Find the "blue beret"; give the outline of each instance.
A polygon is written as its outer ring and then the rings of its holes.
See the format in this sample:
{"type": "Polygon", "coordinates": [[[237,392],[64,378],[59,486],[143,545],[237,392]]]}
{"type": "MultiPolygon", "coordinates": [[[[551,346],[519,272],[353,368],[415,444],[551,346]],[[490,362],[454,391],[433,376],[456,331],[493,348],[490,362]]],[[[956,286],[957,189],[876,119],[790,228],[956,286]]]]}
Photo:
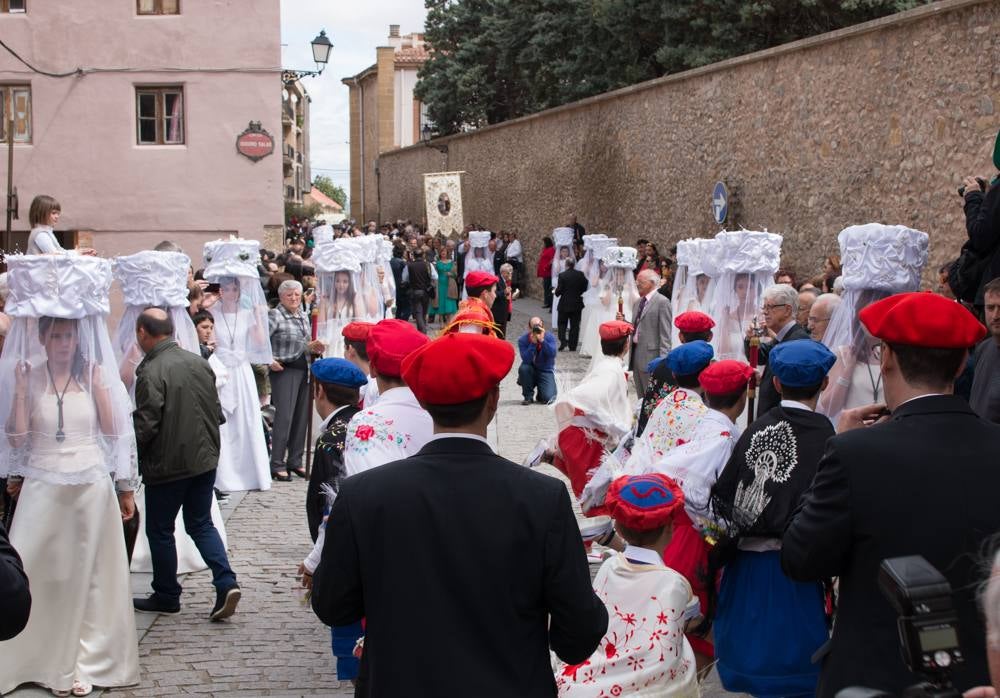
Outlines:
{"type": "Polygon", "coordinates": [[[710,363],[714,356],[713,348],[709,343],[703,340],[696,340],[681,345],[671,350],[666,359],[669,367],[675,376],[683,376],[696,375],[710,363]]]}
{"type": "Polygon", "coordinates": [[[777,376],[782,384],[791,387],[808,387],[820,384],[836,360],[835,355],[822,343],[809,339],[801,339],[779,343],[770,350],[767,361],[773,375],[777,376]]]}
{"type": "Polygon", "coordinates": [[[361,370],[348,360],[340,358],[326,358],[315,361],[310,369],[319,382],[340,385],[352,388],[359,388],[367,384],[368,378],[361,370]]]}

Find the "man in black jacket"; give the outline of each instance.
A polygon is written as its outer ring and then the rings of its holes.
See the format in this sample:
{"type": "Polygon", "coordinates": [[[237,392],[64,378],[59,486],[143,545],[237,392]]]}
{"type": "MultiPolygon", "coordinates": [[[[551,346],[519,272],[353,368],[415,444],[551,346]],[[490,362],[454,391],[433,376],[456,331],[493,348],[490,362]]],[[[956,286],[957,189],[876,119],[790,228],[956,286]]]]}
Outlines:
{"type": "Polygon", "coordinates": [[[232,616],[241,595],[224,546],[211,518],[211,507],[220,443],[219,426],[224,420],[215,385],[215,375],[208,363],[198,355],[180,348],[172,338],[174,329],[170,315],[158,308],[150,308],[141,313],[137,321],[137,341],[146,356],[136,369],[136,408],[133,417],[139,460],[139,470],[145,486],[146,516],[145,521],[153,567],[152,596],[134,599],[135,610],[162,613],[179,613],[182,587],[177,580],[177,559],[174,535],[175,519],[182,508],[185,529],[213,574],[217,600],[209,618],[214,621],[232,616]]]}
{"type": "Polygon", "coordinates": [[[499,401],[499,383],[514,364],[511,344],[483,334],[449,333],[413,353],[402,362],[402,377],[434,421],[435,436],[416,455],[345,479],[329,518],[322,558],[314,576],[312,604],[321,621],[331,625],[346,625],[366,617],[366,633],[356,696],[458,696],[531,698],[557,695],[548,649],[571,665],[585,661],[598,645],[607,628],[607,609],[593,591],[581,539],[564,484],[495,455],[485,438],[499,401]]]}
{"type": "Polygon", "coordinates": [[[10,640],[21,632],[27,624],[31,607],[31,598],[28,580],[17,552],[10,544],[5,527],[0,522],[0,608],[4,609],[0,615],[0,641],[10,640]]]}
{"type": "MultiPolygon", "coordinates": [[[[984,287],[990,281],[1000,276],[1000,175],[996,175],[985,187],[985,192],[975,177],[967,176],[964,180],[964,208],[969,246],[980,256],[989,258],[977,289],[974,304],[981,308],[984,303],[984,287]]],[[[993,164],[1000,171],[1000,132],[998,132],[993,154],[993,164]]]]}
{"type": "Polygon", "coordinates": [[[576,351],[579,337],[581,316],[584,305],[582,297],[588,288],[588,282],[586,276],[580,271],[575,269],[575,261],[571,258],[565,260],[566,270],[559,274],[554,295],[559,297],[557,312],[558,335],[560,343],[558,350],[562,351],[568,347],[570,351],[576,351]]]}
{"type": "Polygon", "coordinates": [[[951,586],[958,619],[958,637],[966,661],[952,672],[958,690],[988,683],[983,624],[976,602],[976,591],[984,575],[984,546],[1000,529],[1000,512],[994,495],[1000,488],[1000,427],[977,418],[965,400],[953,394],[953,380],[963,370],[968,349],[985,335],[985,330],[963,306],[936,294],[912,293],[891,296],[860,311],[860,321],[881,343],[880,361],[889,416],[882,418],[886,404],[847,410],[841,415],[839,434],[828,441],[826,452],[783,537],[781,549],[782,568],[787,575],[801,582],[839,576],[839,604],[832,639],[825,648],[818,694],[827,698],[847,686],[860,685],[896,694],[921,680],[905,668],[900,652],[896,613],[878,588],[878,570],[883,559],[920,554],[946,577],[951,586]]]}
{"type": "MultiPolygon", "coordinates": [[[[770,341],[762,342],[759,349],[758,365],[765,367],[760,381],[758,402],[756,408],[756,415],[763,415],[779,404],[781,398],[773,383],[773,372],[768,363],[768,354],[773,347],[783,342],[810,338],[808,330],[797,323],[796,318],[798,307],[798,292],[789,284],[775,284],[766,289],[763,295],[763,311],[767,334],[770,341]]],[[[750,348],[748,340],[746,350],[749,359],[750,348]]]]}

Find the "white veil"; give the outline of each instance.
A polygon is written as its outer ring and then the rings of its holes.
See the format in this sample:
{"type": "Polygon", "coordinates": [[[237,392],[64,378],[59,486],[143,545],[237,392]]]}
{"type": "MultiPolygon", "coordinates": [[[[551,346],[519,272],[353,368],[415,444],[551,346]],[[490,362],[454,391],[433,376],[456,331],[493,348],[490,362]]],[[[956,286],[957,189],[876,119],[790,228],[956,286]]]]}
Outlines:
{"type": "MultiPolygon", "coordinates": [[[[566,259],[575,259],[574,246],[574,229],[567,227],[560,227],[553,230],[552,236],[554,241],[555,251],[553,258],[551,276],[553,293],[557,287],[559,274],[566,270],[566,259]]],[[[558,297],[552,302],[552,328],[556,328],[558,324],[558,297]]]]}
{"type": "Polygon", "coordinates": [[[207,242],[204,248],[204,279],[220,284],[219,299],[210,309],[215,321],[216,347],[215,355],[229,368],[245,362],[252,364],[270,364],[273,360],[271,349],[267,304],[256,265],[259,258],[259,241],[232,238],[207,242]]]}
{"type": "Polygon", "coordinates": [[[316,265],[318,301],[318,311],[317,338],[327,346],[323,356],[342,358],[344,354],[343,327],[352,321],[366,320],[368,315],[361,289],[362,264],[358,254],[360,249],[355,241],[360,238],[340,238],[328,243],[317,246],[313,255],[316,265]]]}
{"type": "Polygon", "coordinates": [[[361,264],[360,283],[359,291],[362,298],[364,315],[362,319],[369,322],[377,322],[384,319],[386,303],[385,273],[378,262],[380,235],[376,234],[349,239],[357,245],[357,254],[361,264]],[[383,279],[379,279],[379,270],[382,270],[383,279]]]}
{"type": "Polygon", "coordinates": [[[137,475],[136,447],[132,423],[132,405],[118,372],[118,364],[107,329],[106,318],[110,310],[108,296],[113,274],[109,260],[75,255],[8,256],[7,260],[10,291],[4,311],[14,319],[0,357],[0,419],[6,429],[6,438],[0,439],[0,477],[20,475],[58,484],[80,484],[94,482],[111,474],[124,489],[133,489],[137,475]],[[69,371],[66,383],[52,381],[65,368],[69,371]]]}
{"type": "Polygon", "coordinates": [[[615,317],[616,305],[610,317],[606,317],[610,302],[606,308],[602,300],[603,281],[608,275],[608,268],[604,260],[604,255],[607,249],[618,244],[617,238],[613,238],[602,235],[584,237],[591,238],[583,258],[590,255],[591,259],[587,265],[588,289],[583,295],[584,307],[580,324],[580,354],[586,356],[592,355],[594,348],[594,341],[588,342],[587,338],[597,332],[597,327],[602,323],[615,317]]]}

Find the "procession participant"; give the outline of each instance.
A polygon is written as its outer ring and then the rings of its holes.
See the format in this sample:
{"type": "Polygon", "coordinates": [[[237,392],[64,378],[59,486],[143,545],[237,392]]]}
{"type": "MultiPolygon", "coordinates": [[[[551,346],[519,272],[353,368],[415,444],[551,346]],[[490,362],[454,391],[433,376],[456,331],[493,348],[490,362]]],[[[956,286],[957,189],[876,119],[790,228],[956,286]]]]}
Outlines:
{"type": "MultiPolygon", "coordinates": [[[[553,229],[552,235],[555,246],[555,252],[551,269],[551,286],[553,290],[557,287],[559,275],[568,269],[567,261],[572,259],[575,263],[576,257],[574,246],[574,232],[572,228],[566,227],[553,229]]],[[[558,304],[553,302],[551,327],[558,327],[558,304]]]]}
{"type": "Polygon", "coordinates": [[[829,419],[813,410],[835,357],[823,344],[806,338],[780,343],[771,350],[768,362],[781,403],[759,416],[742,435],[712,492],[712,514],[722,531],[710,555],[709,580],[724,568],[713,622],[718,673],[725,690],[756,695],[814,696],[820,668],[810,658],[828,640],[823,583],[791,581],[781,570],[781,537],[799,500],[812,481],[828,440],[835,433],[829,419]]]}
{"type": "Polygon", "coordinates": [[[590,239],[585,245],[584,257],[578,268],[586,275],[588,282],[588,290],[583,294],[584,308],[580,323],[580,336],[579,353],[584,356],[592,356],[594,351],[599,351],[599,340],[597,329],[602,322],[614,319],[615,312],[610,306],[610,296],[602,296],[605,287],[603,281],[607,275],[608,268],[603,258],[607,249],[617,245],[617,239],[601,235],[586,236],[590,239]],[[591,342],[587,341],[591,333],[595,339],[591,342]]]}
{"type": "Polygon", "coordinates": [[[809,309],[807,320],[807,327],[810,333],[811,340],[822,341],[830,321],[835,310],[842,300],[841,296],[832,293],[819,295],[809,309]]]}
{"type": "Polygon", "coordinates": [[[459,246],[459,253],[464,255],[463,276],[465,283],[461,299],[465,300],[468,296],[467,288],[469,275],[476,272],[485,273],[493,277],[494,267],[493,259],[494,255],[489,246],[491,235],[490,231],[474,230],[469,232],[468,239],[459,246]]]}
{"type": "Polygon", "coordinates": [[[226,368],[229,375],[219,394],[226,421],[220,428],[221,445],[215,487],[224,492],[247,490],[268,490],[271,485],[271,473],[263,429],[260,402],[251,364],[272,364],[273,358],[269,336],[268,309],[257,271],[256,260],[260,258],[258,241],[234,238],[209,242],[204,247],[205,278],[220,285],[220,300],[209,309],[215,319],[216,337],[215,355],[226,368]]]}
{"type": "Polygon", "coordinates": [[[879,589],[877,572],[883,559],[906,555],[921,555],[944,575],[951,587],[964,663],[953,667],[952,678],[958,691],[987,683],[984,630],[975,595],[982,578],[982,551],[1000,527],[1000,515],[995,494],[1000,486],[1000,428],[976,416],[964,399],[953,394],[954,379],[963,371],[969,348],[986,335],[986,330],[962,305],[933,293],[903,293],[886,298],[860,311],[860,322],[881,342],[880,363],[887,403],[843,412],[838,435],[830,439],[813,481],[783,534],[781,554],[783,572],[800,582],[839,576],[839,601],[833,635],[822,663],[818,694],[827,698],[846,686],[862,685],[896,694],[922,679],[907,670],[900,653],[896,614],[879,589]],[[891,416],[882,421],[886,406],[891,416]]]}
{"type": "Polygon", "coordinates": [[[601,269],[600,264],[604,248],[604,242],[609,239],[603,234],[590,234],[583,237],[583,254],[576,266],[577,271],[583,273],[587,280],[588,288],[583,295],[584,308],[579,323],[581,329],[586,326],[589,318],[590,309],[596,300],[601,269]],[[595,249],[596,245],[600,249],[595,249]]]}
{"type": "Polygon", "coordinates": [[[594,589],[609,611],[608,629],[597,650],[584,662],[572,665],[561,662],[554,664],[559,696],[587,698],[614,695],[699,696],[695,656],[684,634],[685,627],[697,618],[698,601],[689,584],[679,573],[663,565],[661,553],[672,537],[674,514],[683,507],[683,495],[676,482],[661,474],[619,477],[610,487],[607,502],[615,527],[627,544],[623,552],[614,554],[602,564],[594,580],[594,589]]]}
{"type": "Polygon", "coordinates": [[[501,381],[513,366],[513,345],[490,336],[450,333],[417,350],[404,361],[401,375],[433,418],[434,437],[416,455],[346,479],[331,509],[321,561],[314,577],[312,605],[320,619],[329,624],[352,623],[366,617],[366,634],[356,695],[453,696],[542,696],[556,693],[549,650],[568,663],[583,662],[596,647],[607,626],[607,611],[595,593],[564,484],[495,455],[486,441],[487,427],[497,412],[501,381]],[[421,551],[420,556],[385,554],[387,541],[397,550],[421,551]],[[385,582],[406,579],[405,585],[385,582]]]}
{"type": "Polygon", "coordinates": [[[308,373],[310,356],[321,355],[325,347],[321,341],[311,339],[311,323],[309,315],[302,308],[302,285],[298,281],[286,280],[278,288],[279,304],[269,312],[269,334],[274,361],[270,364],[271,401],[276,411],[271,436],[270,472],[274,479],[288,481],[292,473],[302,478],[307,477],[302,462],[305,449],[306,428],[310,418],[308,402],[308,373]]]}
{"type": "MultiPolygon", "coordinates": [[[[649,385],[644,395],[638,418],[636,437],[641,436],[653,411],[677,386],[674,374],[663,356],[651,362],[647,369],[650,375],[649,385]]],[[[678,343],[673,346],[678,347],[685,343],[700,340],[707,342],[712,342],[712,329],[715,324],[711,317],[699,311],[688,311],[674,317],[674,326],[677,330],[678,343]]]]}
{"type": "Polygon", "coordinates": [[[134,685],[139,681],[138,647],[122,521],[133,518],[136,453],[130,399],[122,383],[106,323],[112,274],[110,261],[94,257],[17,255],[7,257],[10,292],[4,311],[14,319],[0,362],[0,424],[6,425],[6,438],[0,440],[0,476],[8,478],[8,492],[17,499],[9,540],[18,551],[31,586],[33,604],[27,627],[16,637],[0,644],[0,693],[8,693],[24,682],[38,683],[59,695],[88,695],[94,686],[111,687],[134,685]]]}
{"type": "Polygon", "coordinates": [[[618,312],[618,298],[622,300],[622,308],[626,315],[630,315],[633,306],[639,296],[632,270],[635,265],[637,254],[633,248],[619,247],[616,239],[609,239],[612,244],[605,248],[600,263],[601,275],[597,291],[596,302],[591,306],[587,324],[581,324],[581,354],[593,357],[602,355],[598,328],[602,323],[615,320],[618,312]]]}
{"type": "MultiPolygon", "coordinates": [[[[764,368],[760,381],[756,411],[757,415],[764,414],[779,403],[780,398],[773,384],[773,374],[769,365],[768,358],[770,351],[780,343],[809,338],[809,334],[805,327],[799,325],[796,319],[798,308],[798,294],[792,286],[787,284],[776,284],[765,289],[762,296],[763,302],[762,306],[763,324],[767,334],[758,347],[759,362],[764,368]]],[[[753,333],[753,328],[748,328],[745,349],[750,356],[750,339],[753,333]]]]}
{"type": "Polygon", "coordinates": [[[494,317],[491,308],[497,297],[497,289],[498,277],[489,272],[473,271],[465,276],[465,292],[468,296],[459,305],[458,310],[449,323],[443,327],[440,334],[456,332],[465,333],[497,335],[498,328],[494,321],[494,317]]]}
{"type": "Polygon", "coordinates": [[[318,302],[317,337],[327,346],[323,356],[344,358],[344,350],[342,330],[350,322],[367,319],[367,305],[361,290],[361,278],[362,266],[355,238],[338,238],[329,243],[318,245],[315,254],[318,288],[318,302]]]}
{"type": "Polygon", "coordinates": [[[894,294],[916,291],[920,286],[921,272],[927,260],[929,239],[928,234],[900,225],[865,224],[847,227],[838,235],[843,271],[844,295],[834,311],[823,337],[823,342],[838,358],[829,375],[829,384],[820,397],[816,410],[829,417],[836,428],[842,410],[885,401],[883,378],[880,370],[879,343],[866,332],[859,318],[860,311],[873,303],[894,294]]]}
{"type": "Polygon", "coordinates": [[[430,438],[432,430],[430,415],[418,404],[411,390],[401,377],[401,363],[405,357],[428,342],[428,338],[407,322],[389,318],[378,323],[371,329],[366,344],[372,375],[376,378],[379,391],[378,404],[362,410],[352,418],[348,428],[344,456],[346,472],[350,476],[416,453],[430,438]]]}
{"type": "MultiPolygon", "coordinates": [[[[604,452],[614,450],[618,443],[631,429],[632,407],[628,397],[624,358],[629,351],[632,326],[627,322],[611,321],[600,325],[602,355],[594,358],[590,369],[579,384],[559,396],[554,404],[558,433],[553,465],[570,479],[574,494],[578,497],[599,466],[604,452]]],[[[605,512],[598,506],[588,512],[588,516],[596,516],[605,512]]]]}
{"type": "Polygon", "coordinates": [[[341,332],[344,339],[344,358],[353,364],[367,376],[367,385],[361,388],[360,407],[373,406],[377,400],[379,395],[377,381],[371,373],[369,357],[367,351],[367,340],[374,323],[357,321],[346,324],[341,332]]]}
{"type": "Polygon", "coordinates": [[[70,254],[77,253],[90,256],[96,256],[96,251],[91,248],[77,248],[73,250],[67,250],[62,247],[55,235],[54,228],[59,222],[61,215],[61,206],[55,198],[45,194],[41,194],[34,197],[29,208],[29,223],[31,227],[25,252],[30,255],[57,254],[70,254]]]}

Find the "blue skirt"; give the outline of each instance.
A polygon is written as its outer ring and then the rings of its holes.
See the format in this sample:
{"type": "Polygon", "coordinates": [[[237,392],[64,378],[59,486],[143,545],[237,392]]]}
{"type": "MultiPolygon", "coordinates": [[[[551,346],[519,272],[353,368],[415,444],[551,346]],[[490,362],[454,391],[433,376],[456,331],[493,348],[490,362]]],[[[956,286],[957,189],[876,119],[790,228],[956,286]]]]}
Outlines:
{"type": "Polygon", "coordinates": [[[821,584],[794,582],[781,571],[780,551],[758,552],[740,551],[723,573],[714,629],[717,669],[722,685],[727,691],[748,693],[757,696],[815,696],[820,667],[812,663],[811,656],[829,639],[824,610],[824,596],[821,584]]]}
{"type": "Polygon", "coordinates": [[[354,680],[358,677],[360,661],[353,653],[357,642],[364,634],[361,621],[347,626],[331,626],[331,638],[332,650],[336,660],[337,680],[344,681],[354,680]]]}

